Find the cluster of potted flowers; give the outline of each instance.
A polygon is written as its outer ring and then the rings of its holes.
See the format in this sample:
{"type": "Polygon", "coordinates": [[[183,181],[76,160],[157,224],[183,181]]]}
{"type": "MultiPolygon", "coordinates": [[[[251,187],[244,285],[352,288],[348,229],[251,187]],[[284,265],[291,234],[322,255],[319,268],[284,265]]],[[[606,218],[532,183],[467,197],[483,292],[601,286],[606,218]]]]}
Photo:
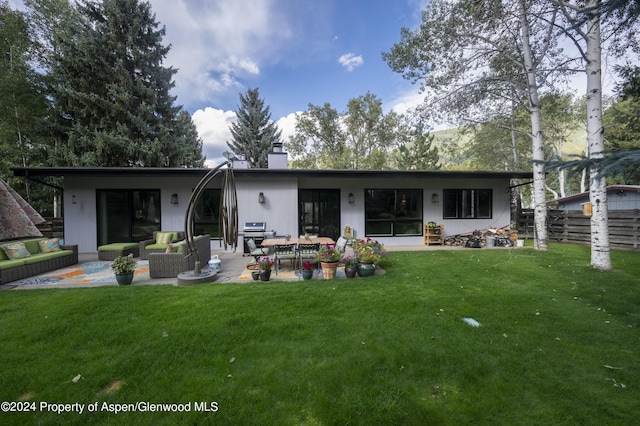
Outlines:
{"type": "Polygon", "coordinates": [[[354,249],[356,253],[357,261],[357,269],[358,275],[362,277],[373,275],[381,258],[387,254],[383,244],[374,239],[368,238],[365,239],[361,239],[354,241],[354,249]]]}

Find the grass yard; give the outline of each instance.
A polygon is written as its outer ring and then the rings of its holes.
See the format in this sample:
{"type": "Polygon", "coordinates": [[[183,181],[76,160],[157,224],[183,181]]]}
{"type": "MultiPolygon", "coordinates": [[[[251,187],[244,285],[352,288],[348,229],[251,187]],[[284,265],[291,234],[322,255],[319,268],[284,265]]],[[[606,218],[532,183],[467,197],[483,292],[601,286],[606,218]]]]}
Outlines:
{"type": "Polygon", "coordinates": [[[614,271],[602,272],[589,267],[589,247],[552,244],[548,252],[537,252],[532,249],[392,252],[384,262],[386,275],[361,279],[280,283],[213,284],[194,287],[155,286],[7,291],[0,293],[0,400],[14,402],[3,406],[32,412],[0,412],[0,424],[74,424],[357,425],[502,424],[506,425],[595,424],[634,424],[640,417],[640,255],[636,252],[613,251],[614,271]],[[156,412],[171,402],[188,411],[156,412]],[[81,407],[85,412],[54,413],[51,409],[81,407]],[[474,328],[461,319],[473,318],[482,325],[474,328]],[[59,407],[43,404],[79,404],[74,407],[59,407]],[[136,411],[113,413],[131,407],[136,411]]]}

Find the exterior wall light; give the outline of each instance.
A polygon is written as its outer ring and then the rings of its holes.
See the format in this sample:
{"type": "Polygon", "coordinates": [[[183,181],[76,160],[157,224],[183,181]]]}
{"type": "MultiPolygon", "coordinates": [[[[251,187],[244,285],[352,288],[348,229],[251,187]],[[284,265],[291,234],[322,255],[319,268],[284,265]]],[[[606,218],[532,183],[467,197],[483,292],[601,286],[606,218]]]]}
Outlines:
{"type": "Polygon", "coordinates": [[[178,194],[177,193],[173,193],[171,196],[170,203],[176,205],[179,203],[178,196],[178,194]]]}
{"type": "Polygon", "coordinates": [[[353,193],[349,193],[348,196],[348,201],[351,205],[352,204],[355,202],[354,195],[353,193]]]}
{"type": "Polygon", "coordinates": [[[435,193],[433,193],[431,199],[432,203],[434,204],[438,204],[439,202],[439,194],[435,193]]]}
{"type": "Polygon", "coordinates": [[[265,197],[263,193],[264,192],[260,192],[258,197],[258,201],[260,204],[264,204],[265,202],[265,197]]]}

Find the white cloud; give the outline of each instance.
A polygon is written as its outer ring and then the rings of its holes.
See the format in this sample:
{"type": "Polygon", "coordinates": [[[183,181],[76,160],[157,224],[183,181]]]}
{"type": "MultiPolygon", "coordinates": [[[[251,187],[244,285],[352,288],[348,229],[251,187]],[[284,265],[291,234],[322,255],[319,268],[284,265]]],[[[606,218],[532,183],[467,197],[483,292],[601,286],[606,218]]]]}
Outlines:
{"type": "Polygon", "coordinates": [[[302,112],[289,113],[286,117],[279,118],[276,123],[278,127],[282,132],[282,140],[286,143],[289,139],[295,132],[295,127],[296,117],[302,112]]]}
{"type": "Polygon", "coordinates": [[[339,63],[349,71],[353,71],[356,67],[361,66],[364,62],[362,55],[356,55],[352,53],[348,53],[341,56],[338,60],[339,63]]]}
{"type": "Polygon", "coordinates": [[[236,115],[234,111],[225,111],[209,107],[198,110],[192,115],[192,119],[200,137],[203,141],[203,154],[207,157],[206,164],[208,167],[212,167],[224,160],[222,153],[229,150],[226,142],[231,140],[230,125],[236,121],[236,115]]]}
{"type": "Polygon", "coordinates": [[[240,2],[236,0],[150,0],[157,21],[166,27],[165,44],[171,43],[171,49],[165,61],[165,65],[177,68],[175,93],[182,104],[189,104],[194,102],[215,101],[222,92],[240,87],[240,82],[245,77],[258,75],[260,71],[260,64],[272,60],[277,50],[293,36],[282,8],[276,7],[277,0],[247,0],[240,2]]]}

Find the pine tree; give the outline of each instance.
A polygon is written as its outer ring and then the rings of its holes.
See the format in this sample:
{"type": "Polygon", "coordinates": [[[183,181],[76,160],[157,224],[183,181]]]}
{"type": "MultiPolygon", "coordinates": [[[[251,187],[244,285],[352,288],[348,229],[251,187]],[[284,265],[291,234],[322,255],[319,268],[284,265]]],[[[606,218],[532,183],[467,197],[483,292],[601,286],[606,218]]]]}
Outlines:
{"type": "Polygon", "coordinates": [[[162,45],[165,30],[156,22],[149,3],[136,0],[106,0],[98,2],[86,0],[78,6],[79,22],[71,23],[67,38],[60,41],[59,50],[55,52],[52,73],[56,83],[53,96],[59,118],[58,131],[61,142],[58,161],[59,165],[172,167],[201,165],[203,159],[201,151],[184,156],[186,150],[176,144],[184,144],[187,136],[192,138],[188,144],[195,148],[201,143],[181,124],[177,116],[182,107],[174,105],[175,99],[169,92],[174,85],[172,78],[177,71],[170,67],[163,67],[162,63],[170,48],[162,45]]]}
{"type": "Polygon", "coordinates": [[[258,88],[253,89],[249,89],[245,95],[240,94],[240,104],[236,112],[237,117],[237,121],[230,126],[230,130],[232,135],[232,140],[226,143],[235,155],[244,155],[246,159],[252,167],[259,168],[266,168],[268,165],[268,154],[271,150],[274,142],[281,142],[281,131],[271,119],[269,108],[264,106],[264,100],[260,99],[258,88]]]}

